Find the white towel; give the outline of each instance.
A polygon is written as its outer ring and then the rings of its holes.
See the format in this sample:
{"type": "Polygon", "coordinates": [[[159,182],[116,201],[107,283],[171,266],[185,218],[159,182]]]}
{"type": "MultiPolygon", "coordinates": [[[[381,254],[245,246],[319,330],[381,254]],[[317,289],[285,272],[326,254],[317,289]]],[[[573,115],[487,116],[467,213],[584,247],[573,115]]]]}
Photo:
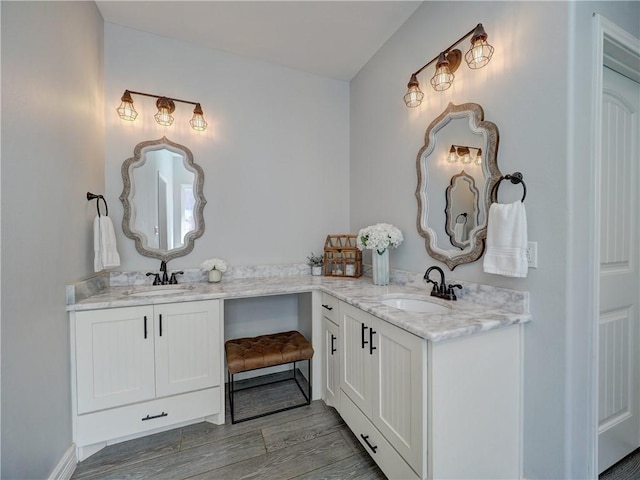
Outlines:
{"type": "Polygon", "coordinates": [[[527,242],[527,228],[526,213],[523,201],[519,201],[509,204],[492,204],[489,211],[486,242],[487,248],[483,262],[484,272],[512,277],[526,277],[528,272],[528,265],[526,256],[527,242]]]}
{"type": "Polygon", "coordinates": [[[463,243],[463,239],[465,224],[463,223],[456,223],[454,226],[454,240],[458,243],[463,243]]]}
{"type": "Polygon", "coordinates": [[[116,246],[116,242],[114,228],[111,219],[103,214],[102,216],[96,216],[94,220],[93,230],[94,234],[94,271],[98,272],[107,268],[116,267],[120,265],[120,258],[116,246]]]}

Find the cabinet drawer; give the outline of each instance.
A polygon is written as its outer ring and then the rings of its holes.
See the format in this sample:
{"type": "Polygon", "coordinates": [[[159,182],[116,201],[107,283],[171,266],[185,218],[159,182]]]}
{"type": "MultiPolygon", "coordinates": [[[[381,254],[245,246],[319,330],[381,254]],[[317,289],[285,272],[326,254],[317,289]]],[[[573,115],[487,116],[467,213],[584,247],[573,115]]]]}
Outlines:
{"type": "Polygon", "coordinates": [[[323,293],[322,298],[322,315],[330,320],[334,323],[339,326],[339,319],[338,310],[339,300],[333,296],[323,293]]]}
{"type": "Polygon", "coordinates": [[[220,387],[174,396],[78,416],[76,418],[76,434],[75,441],[78,446],[84,446],[146,431],[208,416],[217,414],[221,411],[220,398],[220,387]]]}
{"type": "Polygon", "coordinates": [[[397,479],[419,479],[418,475],[414,472],[404,460],[352,401],[348,396],[341,391],[340,415],[369,454],[388,478],[397,479]],[[374,452],[371,446],[376,447],[374,452]]]}

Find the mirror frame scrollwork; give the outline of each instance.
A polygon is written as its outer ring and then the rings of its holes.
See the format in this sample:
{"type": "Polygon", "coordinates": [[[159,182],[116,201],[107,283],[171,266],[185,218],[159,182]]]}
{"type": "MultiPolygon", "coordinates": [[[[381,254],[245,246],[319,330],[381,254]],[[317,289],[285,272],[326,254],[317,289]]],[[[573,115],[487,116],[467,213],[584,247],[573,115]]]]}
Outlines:
{"type": "Polygon", "coordinates": [[[425,239],[425,247],[429,256],[445,264],[451,270],[461,264],[474,262],[480,258],[484,250],[486,234],[486,224],[489,208],[492,202],[491,194],[493,186],[500,180],[501,173],[497,165],[497,153],[499,141],[499,135],[497,127],[494,123],[484,120],[484,112],[481,106],[475,103],[467,103],[459,105],[449,103],[446,109],[430,123],[425,133],[424,144],[417,154],[416,165],[418,181],[415,193],[418,203],[417,227],[418,233],[425,239]],[[436,133],[448,124],[452,119],[468,118],[470,126],[474,132],[482,132],[486,137],[486,143],[483,149],[484,154],[483,165],[485,176],[485,182],[481,189],[479,200],[479,208],[484,207],[484,218],[483,227],[475,229],[470,239],[470,245],[462,251],[446,250],[437,246],[437,236],[434,230],[428,226],[423,227],[423,220],[428,210],[428,199],[426,193],[428,176],[426,166],[427,157],[434,151],[436,140],[436,133]]]}
{"type": "Polygon", "coordinates": [[[203,194],[204,178],[204,173],[202,168],[194,162],[193,154],[189,148],[171,141],[164,136],[157,140],[139,142],[134,149],[134,156],[124,161],[121,168],[123,183],[123,190],[119,198],[123,204],[124,212],[122,223],[123,232],[129,238],[134,240],[136,249],[141,255],[159,259],[166,262],[172,259],[189,254],[193,250],[195,240],[203,235],[205,228],[205,223],[203,213],[204,207],[207,202],[203,194]],[[195,198],[194,211],[195,229],[187,233],[184,238],[184,243],[182,247],[169,250],[150,249],[145,246],[145,236],[133,229],[134,225],[130,222],[135,221],[135,212],[130,200],[130,195],[135,189],[132,183],[133,177],[133,168],[144,166],[146,159],[144,155],[147,150],[157,146],[164,147],[176,153],[184,154],[184,165],[186,169],[194,174],[193,194],[195,198]]]}

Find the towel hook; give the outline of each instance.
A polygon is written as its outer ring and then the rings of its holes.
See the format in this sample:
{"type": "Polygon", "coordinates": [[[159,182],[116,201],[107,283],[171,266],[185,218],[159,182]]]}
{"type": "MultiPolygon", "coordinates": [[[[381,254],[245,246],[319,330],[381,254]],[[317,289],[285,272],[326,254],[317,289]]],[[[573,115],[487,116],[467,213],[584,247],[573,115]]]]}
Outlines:
{"type": "Polygon", "coordinates": [[[500,177],[497,183],[493,187],[491,193],[491,199],[495,198],[497,202],[497,194],[498,188],[500,184],[503,180],[509,180],[513,185],[520,183],[523,188],[523,194],[521,202],[524,202],[526,196],[527,190],[526,185],[523,179],[523,176],[521,172],[515,172],[512,174],[508,174],[500,177]]]}
{"type": "Polygon", "coordinates": [[[87,192],[86,197],[87,197],[87,201],[91,201],[92,200],[97,199],[96,205],[97,211],[97,213],[100,218],[101,215],[100,208],[99,204],[101,199],[103,201],[105,209],[105,216],[108,216],[108,206],[106,201],[103,195],[99,195],[91,193],[92,192],[87,192]]]}

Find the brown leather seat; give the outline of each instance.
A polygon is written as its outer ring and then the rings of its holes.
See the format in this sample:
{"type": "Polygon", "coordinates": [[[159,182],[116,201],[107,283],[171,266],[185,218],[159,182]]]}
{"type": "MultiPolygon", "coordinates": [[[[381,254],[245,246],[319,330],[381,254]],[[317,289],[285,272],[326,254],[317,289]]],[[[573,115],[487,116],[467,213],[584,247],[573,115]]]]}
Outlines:
{"type": "Polygon", "coordinates": [[[301,333],[294,331],[290,331],[273,334],[228,340],[225,345],[228,369],[231,374],[239,373],[244,371],[311,359],[314,352],[312,346],[301,333]]]}

